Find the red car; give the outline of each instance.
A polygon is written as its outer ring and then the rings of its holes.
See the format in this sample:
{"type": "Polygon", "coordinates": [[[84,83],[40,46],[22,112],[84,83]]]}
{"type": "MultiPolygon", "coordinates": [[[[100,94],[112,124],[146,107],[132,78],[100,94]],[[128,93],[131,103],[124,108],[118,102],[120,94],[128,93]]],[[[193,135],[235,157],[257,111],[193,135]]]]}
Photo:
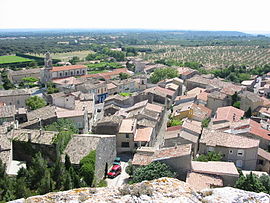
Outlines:
{"type": "Polygon", "coordinates": [[[110,172],[107,173],[107,174],[109,178],[113,178],[121,174],[121,166],[119,165],[113,165],[112,170],[111,168],[110,172]]]}

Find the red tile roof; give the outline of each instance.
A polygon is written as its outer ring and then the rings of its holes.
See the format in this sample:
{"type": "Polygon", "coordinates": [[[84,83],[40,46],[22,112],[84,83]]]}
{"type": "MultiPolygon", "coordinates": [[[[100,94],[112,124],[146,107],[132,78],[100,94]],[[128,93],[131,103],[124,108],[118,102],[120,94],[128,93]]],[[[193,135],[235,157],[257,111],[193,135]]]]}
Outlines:
{"type": "Polygon", "coordinates": [[[222,121],[222,120],[231,122],[240,121],[241,117],[243,117],[245,112],[243,110],[235,108],[236,107],[231,106],[227,106],[225,107],[219,107],[216,112],[216,118],[215,116],[214,121],[222,121]]]}
{"type": "Polygon", "coordinates": [[[71,65],[69,66],[60,66],[52,67],[52,71],[51,69],[50,72],[65,71],[68,70],[79,69],[88,68],[84,65],[71,65]]]}
{"type": "Polygon", "coordinates": [[[168,127],[166,131],[179,131],[183,128],[182,127],[181,125],[177,126],[168,127]]]}

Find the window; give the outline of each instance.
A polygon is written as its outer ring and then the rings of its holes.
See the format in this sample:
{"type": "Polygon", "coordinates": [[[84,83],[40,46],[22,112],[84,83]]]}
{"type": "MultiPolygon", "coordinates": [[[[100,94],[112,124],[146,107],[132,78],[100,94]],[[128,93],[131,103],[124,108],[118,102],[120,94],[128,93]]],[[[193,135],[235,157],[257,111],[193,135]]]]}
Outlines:
{"type": "Polygon", "coordinates": [[[18,106],[20,103],[20,101],[18,99],[17,102],[18,106]]]}
{"type": "Polygon", "coordinates": [[[71,71],[71,75],[73,75],[73,71],[71,71]]]}
{"type": "Polygon", "coordinates": [[[82,70],[83,75],[85,72],[85,70],[82,70]]]}
{"type": "Polygon", "coordinates": [[[208,152],[213,152],[214,151],[214,147],[208,147],[208,152]]]}
{"type": "Polygon", "coordinates": [[[238,150],[237,152],[237,156],[244,156],[244,150],[238,150]]]}
{"type": "Polygon", "coordinates": [[[121,145],[121,147],[126,148],[124,147],[129,147],[129,142],[122,142],[121,145]]]}
{"type": "Polygon", "coordinates": [[[236,166],[240,168],[241,168],[243,164],[242,160],[237,160],[236,162],[236,166]]]}
{"type": "Polygon", "coordinates": [[[126,138],[129,138],[129,134],[126,134],[126,138]]]}
{"type": "Polygon", "coordinates": [[[258,165],[263,165],[264,163],[264,161],[262,160],[257,160],[258,165]]]}
{"type": "Polygon", "coordinates": [[[229,154],[233,154],[233,150],[229,150],[229,154]]]}
{"type": "Polygon", "coordinates": [[[58,74],[61,76],[59,77],[62,77],[62,73],[58,74]]]}
{"type": "Polygon", "coordinates": [[[65,76],[67,76],[67,74],[69,73],[65,72],[65,76]]]}
{"type": "Polygon", "coordinates": [[[77,71],[77,74],[79,74],[79,71],[77,71]]]}

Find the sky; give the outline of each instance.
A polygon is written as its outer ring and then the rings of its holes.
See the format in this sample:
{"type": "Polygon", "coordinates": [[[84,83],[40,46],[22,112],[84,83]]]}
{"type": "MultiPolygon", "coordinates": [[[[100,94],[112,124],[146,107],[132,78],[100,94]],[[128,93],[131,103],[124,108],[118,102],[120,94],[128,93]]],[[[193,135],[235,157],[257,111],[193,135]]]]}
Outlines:
{"type": "Polygon", "coordinates": [[[242,31],[252,33],[270,33],[270,15],[269,11],[270,5],[270,0],[47,0],[43,1],[39,0],[0,0],[0,29],[21,28],[89,28],[115,29],[122,28],[159,29],[166,30],[170,29],[179,30],[219,30],[242,31]]]}

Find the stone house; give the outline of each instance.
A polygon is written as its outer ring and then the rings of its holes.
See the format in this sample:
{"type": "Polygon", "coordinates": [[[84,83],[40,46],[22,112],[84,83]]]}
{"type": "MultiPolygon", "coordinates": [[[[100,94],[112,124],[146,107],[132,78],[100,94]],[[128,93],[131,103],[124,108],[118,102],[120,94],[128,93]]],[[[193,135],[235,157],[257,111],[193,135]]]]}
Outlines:
{"type": "Polygon", "coordinates": [[[186,80],[192,77],[197,74],[198,74],[198,71],[192,69],[188,67],[178,67],[177,69],[181,79],[186,80]]]}
{"type": "Polygon", "coordinates": [[[221,107],[230,106],[232,102],[230,97],[224,93],[223,93],[219,91],[215,91],[208,94],[207,106],[206,104],[206,106],[212,110],[212,114],[214,114],[219,107],[221,107]]]}
{"type": "Polygon", "coordinates": [[[96,152],[95,173],[95,177],[98,181],[105,177],[106,174],[113,163],[114,160],[116,156],[116,136],[114,135],[109,135],[87,134],[81,134],[79,135],[73,135],[72,138],[64,151],[62,159],[64,161],[65,154],[69,155],[71,163],[75,165],[79,165],[81,159],[88,155],[91,151],[95,150],[96,152]]]}
{"type": "Polygon", "coordinates": [[[11,70],[8,71],[8,75],[7,75],[9,80],[13,83],[18,84],[23,81],[22,79],[27,77],[31,77],[35,78],[40,79],[40,72],[43,70],[39,68],[34,68],[32,69],[27,69],[15,71],[11,70]]]}
{"type": "Polygon", "coordinates": [[[173,107],[172,118],[180,120],[184,118],[191,118],[193,114],[193,110],[192,107],[193,103],[191,102],[187,102],[189,103],[183,103],[173,107]]]}
{"type": "Polygon", "coordinates": [[[263,100],[256,94],[248,91],[244,91],[240,94],[239,94],[241,105],[240,103],[240,108],[245,111],[247,111],[249,108],[250,107],[252,111],[256,109],[257,107],[262,106],[263,106],[263,100]]]}
{"type": "Polygon", "coordinates": [[[150,164],[151,162],[158,161],[162,162],[168,165],[172,170],[176,172],[178,176],[181,180],[185,180],[188,171],[190,171],[191,167],[191,146],[190,144],[186,144],[184,145],[180,145],[173,147],[169,147],[165,148],[157,149],[150,147],[142,147],[138,149],[137,150],[133,158],[132,163],[135,166],[142,166],[150,164]]]}
{"type": "Polygon", "coordinates": [[[270,153],[260,148],[258,150],[258,157],[256,170],[261,171],[267,172],[269,175],[270,171],[270,153]]]}
{"type": "Polygon", "coordinates": [[[26,108],[26,99],[30,97],[31,95],[31,91],[28,89],[16,89],[12,90],[1,90],[0,93],[0,102],[2,102],[8,105],[15,105],[16,108],[26,108]]]}
{"type": "Polygon", "coordinates": [[[236,107],[231,106],[228,106],[224,107],[220,107],[218,108],[214,117],[213,122],[215,124],[226,122],[235,122],[240,121],[243,116],[244,116],[245,112],[243,110],[235,108],[236,107]]]}
{"type": "Polygon", "coordinates": [[[77,85],[75,89],[77,90],[75,91],[79,91],[83,93],[89,93],[94,95],[97,102],[102,102],[107,98],[108,94],[107,83],[104,81],[93,80],[89,80],[85,82],[85,83],[77,85]]]}
{"type": "Polygon", "coordinates": [[[266,129],[263,128],[262,124],[255,121],[251,119],[246,119],[238,122],[230,123],[230,124],[227,130],[226,128],[224,132],[232,133],[233,134],[237,134],[251,138],[260,140],[259,147],[265,150],[267,150],[269,149],[270,141],[270,136],[269,138],[270,131],[266,129]]]}
{"type": "Polygon", "coordinates": [[[2,123],[4,122],[8,122],[15,121],[15,118],[16,110],[14,105],[4,105],[6,106],[1,106],[0,109],[0,125],[4,124],[2,123]]]}
{"type": "Polygon", "coordinates": [[[222,161],[234,162],[236,166],[242,169],[247,170],[255,170],[257,161],[257,156],[259,145],[260,140],[250,138],[243,136],[236,135],[219,131],[204,129],[202,133],[201,138],[199,144],[199,154],[206,154],[209,152],[213,151],[221,153],[223,156],[222,161]]]}
{"type": "Polygon", "coordinates": [[[199,141],[199,138],[201,134],[202,129],[201,124],[200,122],[189,120],[185,120],[182,126],[175,126],[167,128],[164,139],[164,147],[171,147],[177,145],[188,144],[192,144],[192,150],[194,155],[197,153],[199,141]]]}
{"type": "Polygon", "coordinates": [[[129,119],[123,119],[119,129],[119,131],[116,137],[116,145],[117,151],[118,153],[123,152],[133,152],[135,149],[136,148],[134,140],[136,130],[137,120],[138,119],[131,118],[129,119]]]}
{"type": "Polygon", "coordinates": [[[184,96],[178,96],[175,98],[174,105],[177,105],[190,102],[193,102],[197,100],[197,96],[195,95],[186,96],[188,95],[182,95],[184,96]]]}
{"type": "MultiPolygon", "coordinates": [[[[207,162],[192,161],[191,164],[191,172],[194,173],[210,175],[214,175],[219,177],[222,179],[223,185],[221,186],[234,186],[236,182],[239,177],[239,174],[237,168],[236,168],[234,163],[230,162],[211,161],[207,162]]],[[[197,182],[200,182],[201,180],[202,179],[197,179],[197,182]]],[[[189,180],[186,181],[189,182],[189,180]]]]}
{"type": "Polygon", "coordinates": [[[212,110],[208,108],[201,104],[195,104],[195,103],[191,106],[192,112],[192,114],[191,119],[197,121],[202,122],[202,121],[211,117],[212,110]]]}

